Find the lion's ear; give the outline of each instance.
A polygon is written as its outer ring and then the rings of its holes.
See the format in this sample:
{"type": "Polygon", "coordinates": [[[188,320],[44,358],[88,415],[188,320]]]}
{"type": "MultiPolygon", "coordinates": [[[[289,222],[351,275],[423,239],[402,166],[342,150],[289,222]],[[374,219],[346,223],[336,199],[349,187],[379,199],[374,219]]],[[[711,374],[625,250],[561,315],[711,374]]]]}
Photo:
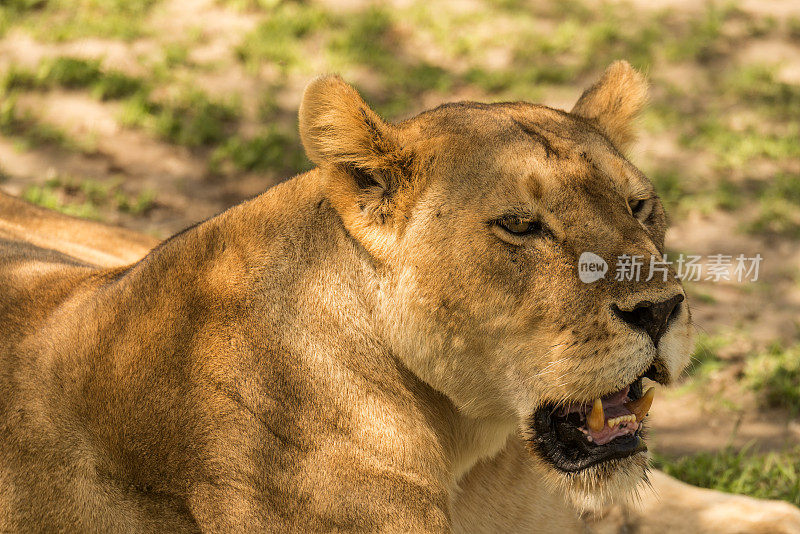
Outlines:
{"type": "Polygon", "coordinates": [[[611,142],[624,152],[635,139],[634,120],[646,103],[648,90],[646,78],[625,61],[616,61],[607,68],[600,80],[583,93],[573,108],[571,113],[592,121],[611,142]]]}
{"type": "Polygon", "coordinates": [[[322,168],[330,171],[350,183],[338,188],[341,194],[349,190],[361,206],[382,218],[386,217],[391,206],[387,201],[408,179],[410,158],[402,149],[395,127],[382,120],[363,100],[355,89],[336,76],[325,76],[312,81],[305,90],[299,113],[299,126],[301,138],[309,159],[322,168]]]}
{"type": "Polygon", "coordinates": [[[393,239],[392,222],[402,218],[393,216],[402,202],[402,191],[411,184],[412,162],[410,151],[404,149],[397,128],[384,121],[365,103],[356,90],[336,76],[325,76],[311,82],[304,93],[299,113],[299,127],[301,138],[309,159],[320,167],[326,176],[328,195],[333,205],[340,214],[349,230],[371,250],[389,248],[393,239]]]}

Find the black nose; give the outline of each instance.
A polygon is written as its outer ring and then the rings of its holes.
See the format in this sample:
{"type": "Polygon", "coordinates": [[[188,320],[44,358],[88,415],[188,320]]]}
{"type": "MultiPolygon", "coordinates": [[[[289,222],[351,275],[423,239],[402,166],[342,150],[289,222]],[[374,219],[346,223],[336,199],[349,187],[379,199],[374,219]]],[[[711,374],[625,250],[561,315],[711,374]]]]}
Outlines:
{"type": "Polygon", "coordinates": [[[650,301],[641,301],[630,311],[620,309],[617,305],[612,305],[612,309],[617,316],[633,327],[644,330],[650,337],[656,347],[660,338],[666,330],[671,320],[678,315],[680,308],[680,304],[684,299],[683,294],[678,294],[668,299],[660,302],[654,303],[650,301]]]}

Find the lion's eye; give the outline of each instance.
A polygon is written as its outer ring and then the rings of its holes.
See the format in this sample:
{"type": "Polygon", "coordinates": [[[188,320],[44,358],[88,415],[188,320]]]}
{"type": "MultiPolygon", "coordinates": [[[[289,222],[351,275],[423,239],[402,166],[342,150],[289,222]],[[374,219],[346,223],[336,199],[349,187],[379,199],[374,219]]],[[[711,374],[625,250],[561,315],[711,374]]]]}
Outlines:
{"type": "Polygon", "coordinates": [[[640,217],[643,213],[647,204],[647,199],[632,199],[628,202],[631,212],[634,217],[640,217]]]}
{"type": "Polygon", "coordinates": [[[541,231],[541,224],[536,221],[529,220],[518,217],[505,217],[496,222],[498,225],[509,233],[517,235],[526,235],[541,231]]]}

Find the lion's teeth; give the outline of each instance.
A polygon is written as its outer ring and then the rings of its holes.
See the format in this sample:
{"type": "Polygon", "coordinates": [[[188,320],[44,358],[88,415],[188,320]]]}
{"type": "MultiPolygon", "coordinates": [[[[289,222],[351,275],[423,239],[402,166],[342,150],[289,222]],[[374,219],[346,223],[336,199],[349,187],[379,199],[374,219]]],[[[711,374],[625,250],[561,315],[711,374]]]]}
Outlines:
{"type": "Polygon", "coordinates": [[[640,421],[644,419],[651,407],[654,397],[655,391],[655,387],[650,387],[640,399],[626,403],[625,407],[635,415],[635,420],[640,421]]]}
{"type": "Polygon", "coordinates": [[[607,419],[607,424],[612,428],[617,426],[622,423],[635,422],[636,418],[634,414],[630,414],[607,419]]]}
{"type": "Polygon", "coordinates": [[[595,401],[592,409],[587,419],[588,425],[591,430],[598,432],[604,427],[605,423],[605,418],[602,404],[602,400],[598,398],[595,401]]]}

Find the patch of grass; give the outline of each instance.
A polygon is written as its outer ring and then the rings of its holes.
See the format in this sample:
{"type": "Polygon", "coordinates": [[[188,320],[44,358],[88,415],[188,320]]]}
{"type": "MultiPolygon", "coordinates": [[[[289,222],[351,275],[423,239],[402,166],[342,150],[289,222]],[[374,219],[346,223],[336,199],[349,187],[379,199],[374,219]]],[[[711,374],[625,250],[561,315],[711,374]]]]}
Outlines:
{"type": "Polygon", "coordinates": [[[764,18],[758,17],[747,18],[748,34],[752,37],[765,37],[775,32],[779,25],[777,19],[772,16],[765,16],[764,18]]]}
{"type": "Polygon", "coordinates": [[[780,344],[775,344],[768,350],[748,360],[745,370],[745,383],[757,393],[765,406],[787,409],[794,415],[800,414],[800,344],[785,349],[780,344]]]}
{"type": "Polygon", "coordinates": [[[6,27],[12,23],[21,25],[40,40],[65,41],[88,37],[111,38],[131,40],[141,37],[145,34],[142,23],[152,8],[160,1],[158,0],[12,0],[10,4],[0,7],[0,21],[7,20],[6,27]]]}
{"type": "Polygon", "coordinates": [[[46,4],[46,0],[6,0],[0,4],[0,37],[4,36],[8,29],[21,18],[30,13],[42,9],[46,4]]]}
{"type": "Polygon", "coordinates": [[[96,220],[102,220],[101,209],[105,207],[112,207],[120,211],[136,215],[146,214],[155,205],[155,195],[153,191],[147,190],[133,195],[124,191],[121,187],[121,180],[104,182],[88,179],[81,180],[68,176],[57,175],[49,177],[43,185],[33,185],[26,188],[23,192],[22,197],[29,202],[73,216],[96,220]]]}
{"type": "Polygon", "coordinates": [[[263,129],[259,135],[247,139],[236,136],[229,139],[215,150],[212,155],[211,162],[212,169],[217,169],[226,164],[232,164],[237,170],[250,171],[281,170],[297,173],[310,168],[310,164],[306,158],[296,135],[289,134],[276,126],[272,125],[263,129]]]}
{"type": "Polygon", "coordinates": [[[55,88],[76,89],[88,89],[93,97],[103,100],[123,99],[138,93],[147,92],[147,84],[141,79],[129,76],[119,71],[103,69],[99,60],[95,60],[67,57],[60,57],[42,61],[35,71],[11,67],[0,81],[0,90],[7,93],[19,90],[47,90],[55,88]]]}
{"type": "Polygon", "coordinates": [[[162,101],[155,101],[143,95],[137,95],[127,101],[120,120],[124,125],[142,127],[152,132],[161,139],[174,144],[194,148],[221,143],[229,135],[235,122],[239,117],[239,110],[237,106],[227,103],[212,101],[202,92],[195,90],[189,90],[162,101]]]}
{"type": "Polygon", "coordinates": [[[747,225],[745,229],[750,233],[780,235],[792,238],[800,238],[800,176],[792,174],[779,174],[759,193],[759,209],[756,218],[747,225]]]}
{"type": "Polygon", "coordinates": [[[720,370],[724,365],[724,360],[720,358],[718,351],[728,344],[727,338],[719,336],[710,336],[703,334],[697,337],[694,353],[692,354],[690,364],[686,371],[687,375],[702,382],[706,380],[710,375],[720,370]]]}
{"type": "Polygon", "coordinates": [[[535,99],[539,91],[537,86],[541,84],[560,84],[574,78],[576,70],[574,67],[566,65],[544,65],[538,66],[534,63],[519,71],[504,69],[493,70],[480,67],[474,67],[465,74],[464,80],[468,83],[475,85],[490,93],[499,93],[498,97],[502,99],[506,94],[510,98],[531,100],[535,99]]]}
{"type": "MultiPolygon", "coordinates": [[[[640,12],[634,16],[631,11],[617,5],[604,4],[596,9],[573,9],[568,7],[563,11],[526,3],[514,16],[519,22],[515,24],[519,29],[513,35],[503,34],[497,37],[498,42],[464,42],[463,53],[473,64],[466,72],[464,81],[478,86],[490,93],[498,93],[497,98],[532,100],[537,98],[536,89],[542,85],[571,85],[578,76],[594,72],[601,66],[621,58],[627,59],[637,67],[647,70],[654,60],[655,52],[666,37],[660,14],[645,17],[640,12]],[[507,47],[510,39],[512,51],[510,63],[491,68],[476,60],[487,46],[507,47]],[[553,23],[553,29],[542,31],[540,24],[544,19],[553,23]]],[[[440,40],[452,40],[455,33],[460,40],[469,39],[469,33],[459,33],[457,28],[449,28],[440,40]]],[[[462,26],[470,21],[461,21],[457,26],[462,26]]]]}
{"type": "Polygon", "coordinates": [[[185,44],[172,42],[167,44],[163,47],[164,63],[168,69],[176,66],[185,64],[188,62],[189,54],[189,49],[185,44]]]}
{"type": "Polygon", "coordinates": [[[717,452],[705,452],[673,459],[654,454],[654,465],[668,474],[692,485],[732,493],[743,494],[758,498],[783,500],[800,506],[800,447],[782,452],[754,453],[748,447],[738,451],[730,448],[717,452]]]}
{"type": "Polygon", "coordinates": [[[324,10],[320,7],[298,2],[285,2],[272,9],[266,10],[267,18],[253,31],[246,36],[237,50],[237,55],[251,70],[255,70],[265,63],[286,70],[310,70],[309,57],[324,52],[330,70],[345,70],[351,67],[366,67],[379,76],[386,88],[376,93],[367,92],[367,96],[380,113],[392,117],[404,114],[424,91],[448,92],[456,77],[445,69],[415,56],[404,48],[404,35],[397,29],[394,12],[378,4],[341,14],[324,10]]]}
{"type": "Polygon", "coordinates": [[[375,5],[349,18],[344,24],[343,31],[332,40],[329,46],[334,53],[352,61],[377,67],[395,68],[397,57],[393,52],[391,39],[398,37],[392,34],[394,30],[394,18],[388,9],[375,5]]]}
{"type": "Polygon", "coordinates": [[[729,211],[735,210],[741,207],[744,201],[742,188],[729,180],[722,178],[717,183],[715,189],[715,200],[716,206],[724,210],[729,211]]]}
{"type": "Polygon", "coordinates": [[[678,171],[659,169],[649,174],[650,180],[668,212],[670,212],[678,207],[680,202],[686,196],[685,182],[685,178],[679,175],[678,171]]]}
{"type": "Polygon", "coordinates": [[[391,117],[396,117],[405,113],[424,91],[448,92],[454,81],[453,76],[445,69],[414,57],[410,57],[402,47],[401,37],[395,25],[394,15],[387,9],[376,5],[365,10],[340,19],[338,30],[327,43],[327,50],[334,65],[358,65],[367,66],[380,74],[389,88],[384,94],[368,94],[379,113],[391,117]]]}
{"type": "Polygon", "coordinates": [[[800,213],[796,205],[779,198],[771,198],[769,199],[762,199],[759,205],[759,212],[756,218],[745,227],[747,231],[754,234],[764,234],[779,235],[791,238],[800,238],[800,213]]]}
{"type": "Polygon", "coordinates": [[[631,13],[624,8],[605,5],[602,18],[587,28],[583,56],[583,71],[588,71],[595,68],[599,64],[606,64],[616,59],[624,58],[631,62],[635,67],[646,70],[652,64],[655,49],[664,42],[664,27],[661,20],[661,16],[657,15],[650,20],[641,21],[637,24],[632,24],[631,13]]]}
{"type": "Polygon", "coordinates": [[[155,204],[155,199],[156,195],[154,191],[148,190],[142,191],[137,195],[132,197],[120,190],[116,190],[113,195],[114,202],[118,210],[135,215],[140,215],[145,214],[151,210],[155,204]]]}
{"type": "Polygon", "coordinates": [[[95,206],[88,202],[83,202],[77,203],[65,201],[57,192],[44,186],[39,186],[33,185],[26,188],[21,195],[23,199],[34,204],[69,215],[86,219],[97,220],[101,219],[100,215],[95,206]]]}
{"type": "Polygon", "coordinates": [[[720,7],[713,3],[708,3],[703,16],[699,18],[692,18],[684,35],[671,41],[667,49],[667,57],[674,61],[684,61],[688,60],[705,63],[721,53],[720,47],[723,36],[723,24],[738,12],[732,4],[720,7]]]}
{"type": "Polygon", "coordinates": [[[793,84],[779,80],[776,76],[776,65],[750,64],[733,70],[725,79],[723,83],[724,91],[737,99],[745,101],[750,105],[758,107],[773,119],[784,119],[792,116],[800,106],[800,85],[793,84]]]}
{"type": "Polygon", "coordinates": [[[752,124],[740,129],[733,129],[719,117],[710,117],[698,123],[691,132],[684,133],[679,141],[688,148],[706,149],[714,153],[720,166],[724,168],[740,167],[756,158],[763,158],[777,160],[800,157],[800,124],[788,124],[779,131],[763,131],[752,124]]]}
{"type": "Polygon", "coordinates": [[[283,67],[289,67],[294,66],[301,62],[304,49],[301,43],[303,39],[331,22],[327,12],[313,6],[301,3],[289,2],[283,2],[269,9],[268,18],[259,25],[254,31],[247,35],[242,43],[237,49],[237,55],[243,61],[252,66],[264,61],[275,63],[283,67]]]}
{"type": "Polygon", "coordinates": [[[692,300],[701,302],[705,304],[713,304],[717,303],[717,299],[712,295],[708,293],[696,292],[692,294],[692,300]]]}
{"type": "Polygon", "coordinates": [[[217,3],[224,6],[240,11],[245,11],[266,10],[275,8],[280,4],[282,0],[218,0],[217,3]]]}
{"type": "Polygon", "coordinates": [[[800,17],[792,16],[794,17],[790,17],[786,20],[786,24],[789,37],[794,40],[800,40],[800,17]]]}
{"type": "Polygon", "coordinates": [[[66,150],[87,153],[93,153],[95,148],[76,142],[60,129],[39,120],[30,113],[20,111],[17,106],[16,98],[12,95],[0,101],[0,133],[14,139],[19,149],[23,150],[30,147],[55,146],[66,150]]]}

